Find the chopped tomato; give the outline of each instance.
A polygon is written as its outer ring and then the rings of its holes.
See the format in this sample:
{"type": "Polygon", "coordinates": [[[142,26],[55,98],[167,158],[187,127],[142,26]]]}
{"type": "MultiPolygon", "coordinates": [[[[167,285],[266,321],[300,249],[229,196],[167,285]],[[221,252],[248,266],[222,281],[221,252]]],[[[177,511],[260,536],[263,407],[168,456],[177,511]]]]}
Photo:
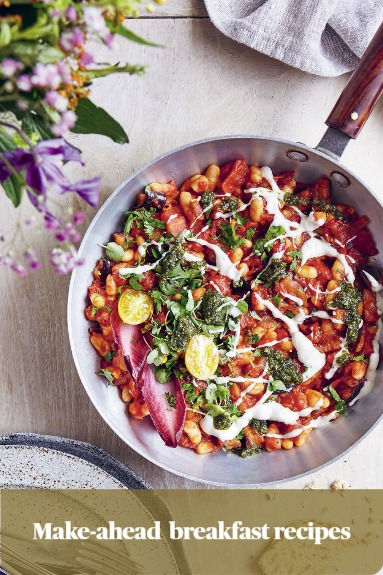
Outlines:
{"type": "Polygon", "coordinates": [[[236,160],[233,164],[231,169],[229,173],[222,182],[221,186],[223,191],[230,194],[236,191],[243,185],[247,178],[249,173],[249,169],[245,161],[241,160],[236,160]]]}

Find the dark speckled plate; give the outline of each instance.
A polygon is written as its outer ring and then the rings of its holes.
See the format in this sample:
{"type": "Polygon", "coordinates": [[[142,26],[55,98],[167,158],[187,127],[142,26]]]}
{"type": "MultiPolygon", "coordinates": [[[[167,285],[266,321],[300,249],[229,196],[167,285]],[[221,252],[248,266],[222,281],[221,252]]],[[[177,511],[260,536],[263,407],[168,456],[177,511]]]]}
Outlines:
{"type": "Polygon", "coordinates": [[[63,489],[67,488],[76,489],[80,488],[95,489],[116,489],[120,488],[149,489],[149,485],[129,468],[101,449],[87,443],[64,438],[28,433],[17,433],[0,437],[0,488],[38,488],[63,489]]]}

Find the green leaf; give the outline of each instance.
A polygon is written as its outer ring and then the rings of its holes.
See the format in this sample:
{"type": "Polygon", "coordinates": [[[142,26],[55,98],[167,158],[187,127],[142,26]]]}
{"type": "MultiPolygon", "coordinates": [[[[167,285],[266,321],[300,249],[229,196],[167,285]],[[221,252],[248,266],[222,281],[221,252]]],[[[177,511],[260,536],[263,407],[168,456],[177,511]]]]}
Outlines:
{"type": "Polygon", "coordinates": [[[27,135],[31,137],[36,134],[38,135],[40,140],[45,140],[50,139],[54,137],[49,125],[44,118],[35,114],[27,113],[22,120],[22,128],[27,135]]]}
{"type": "Polygon", "coordinates": [[[237,303],[237,307],[241,312],[242,314],[246,314],[248,311],[248,306],[247,302],[243,300],[239,300],[237,303]]]}
{"type": "Polygon", "coordinates": [[[149,41],[143,38],[132,31],[126,28],[121,24],[117,27],[113,27],[112,23],[107,22],[110,29],[112,29],[113,33],[117,34],[125,38],[135,42],[141,44],[154,47],[163,47],[162,45],[156,44],[149,41]]]}
{"type": "Polygon", "coordinates": [[[114,242],[109,242],[106,246],[106,254],[108,258],[109,259],[117,262],[121,261],[122,257],[124,256],[124,252],[123,248],[114,242]]]}
{"type": "MultiPolygon", "coordinates": [[[[18,207],[20,204],[22,199],[24,188],[21,175],[20,178],[15,175],[12,175],[8,178],[1,184],[7,196],[13,203],[14,207],[18,207]]],[[[12,137],[2,128],[0,130],[0,152],[4,152],[13,150],[16,146],[12,137]]]]}
{"type": "Polygon", "coordinates": [[[272,391],[286,391],[287,389],[284,383],[280,380],[275,380],[269,383],[269,389],[272,391]]]}
{"type": "Polygon", "coordinates": [[[65,53],[51,46],[40,44],[35,41],[20,41],[12,43],[8,52],[11,52],[11,55],[20,59],[28,66],[33,67],[37,61],[46,64],[53,63],[63,58],[65,53]]]}
{"type": "Polygon", "coordinates": [[[76,124],[71,131],[80,134],[100,134],[108,137],[117,143],[124,144],[129,142],[128,136],[120,124],[102,108],[98,107],[90,100],[86,98],[80,99],[76,110],[77,118],[76,124]]]}

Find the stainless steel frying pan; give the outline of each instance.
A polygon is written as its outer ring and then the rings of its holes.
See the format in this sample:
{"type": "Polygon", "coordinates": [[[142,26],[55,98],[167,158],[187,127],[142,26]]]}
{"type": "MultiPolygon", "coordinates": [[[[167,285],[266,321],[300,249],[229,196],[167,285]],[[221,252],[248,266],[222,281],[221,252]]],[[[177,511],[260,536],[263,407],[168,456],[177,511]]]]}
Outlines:
{"type": "Polygon", "coordinates": [[[371,229],[381,255],[375,259],[378,266],[383,263],[383,198],[379,199],[358,177],[340,163],[339,159],[350,138],[356,138],[383,90],[383,23],[326,122],[329,127],[316,149],[280,139],[251,136],[233,136],[209,139],[179,148],[158,158],[144,167],[117,188],[100,210],[89,227],[80,248],[80,255],[87,263],[73,272],[69,291],[68,312],[69,334],[73,356],[82,382],[93,403],[110,427],[129,445],[146,458],[168,470],[191,479],[228,486],[253,486],[281,481],[308,473],[337,459],[364,437],[379,422],[383,409],[383,371],[378,370],[375,386],[371,393],[351,408],[351,414],[312,434],[305,446],[294,450],[265,453],[247,460],[221,453],[211,456],[198,456],[193,451],[179,447],[174,450],[165,446],[149,421],[135,421],[127,417],[124,405],[119,399],[117,390],[104,386],[95,372],[98,368],[98,360],[88,341],[88,324],[83,315],[84,303],[94,264],[101,255],[99,246],[119,227],[122,212],[133,207],[137,193],[147,184],[154,181],[167,181],[173,177],[179,185],[192,174],[203,172],[210,163],[223,164],[234,159],[245,159],[249,164],[269,165],[275,173],[294,169],[298,181],[311,182],[322,176],[331,178],[334,199],[353,205],[360,213],[369,215],[371,229]]]}

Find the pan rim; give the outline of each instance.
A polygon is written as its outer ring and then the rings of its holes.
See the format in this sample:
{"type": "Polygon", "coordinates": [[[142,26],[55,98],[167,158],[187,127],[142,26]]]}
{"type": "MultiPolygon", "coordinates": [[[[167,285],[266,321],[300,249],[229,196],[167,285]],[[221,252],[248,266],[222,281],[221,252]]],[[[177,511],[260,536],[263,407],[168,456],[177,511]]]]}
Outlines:
{"type": "MultiPolygon", "coordinates": [[[[249,483],[232,483],[203,479],[173,468],[157,460],[149,454],[143,452],[120,432],[106,411],[100,406],[91,388],[87,383],[87,378],[82,372],[75,345],[73,329],[71,318],[71,309],[77,272],[75,268],[72,273],[68,291],[67,314],[67,325],[71,351],[78,375],[85,390],[95,408],[107,424],[121,440],[137,453],[155,465],[175,475],[201,483],[218,487],[235,488],[253,488],[271,486],[302,478],[319,471],[343,457],[355,447],[383,420],[383,411],[373,424],[351,445],[333,458],[307,471],[272,481],[249,483]]],[[[300,142],[295,142],[291,140],[269,136],[242,134],[228,135],[205,138],[182,145],[168,151],[158,156],[146,163],[118,185],[99,209],[90,223],[79,247],[80,257],[84,247],[93,228],[119,191],[153,165],[177,153],[202,144],[231,140],[258,140],[274,143],[278,143],[312,153],[317,156],[321,157],[343,171],[366,189],[383,208],[383,202],[363,180],[338,160],[327,154],[300,142]]]]}

